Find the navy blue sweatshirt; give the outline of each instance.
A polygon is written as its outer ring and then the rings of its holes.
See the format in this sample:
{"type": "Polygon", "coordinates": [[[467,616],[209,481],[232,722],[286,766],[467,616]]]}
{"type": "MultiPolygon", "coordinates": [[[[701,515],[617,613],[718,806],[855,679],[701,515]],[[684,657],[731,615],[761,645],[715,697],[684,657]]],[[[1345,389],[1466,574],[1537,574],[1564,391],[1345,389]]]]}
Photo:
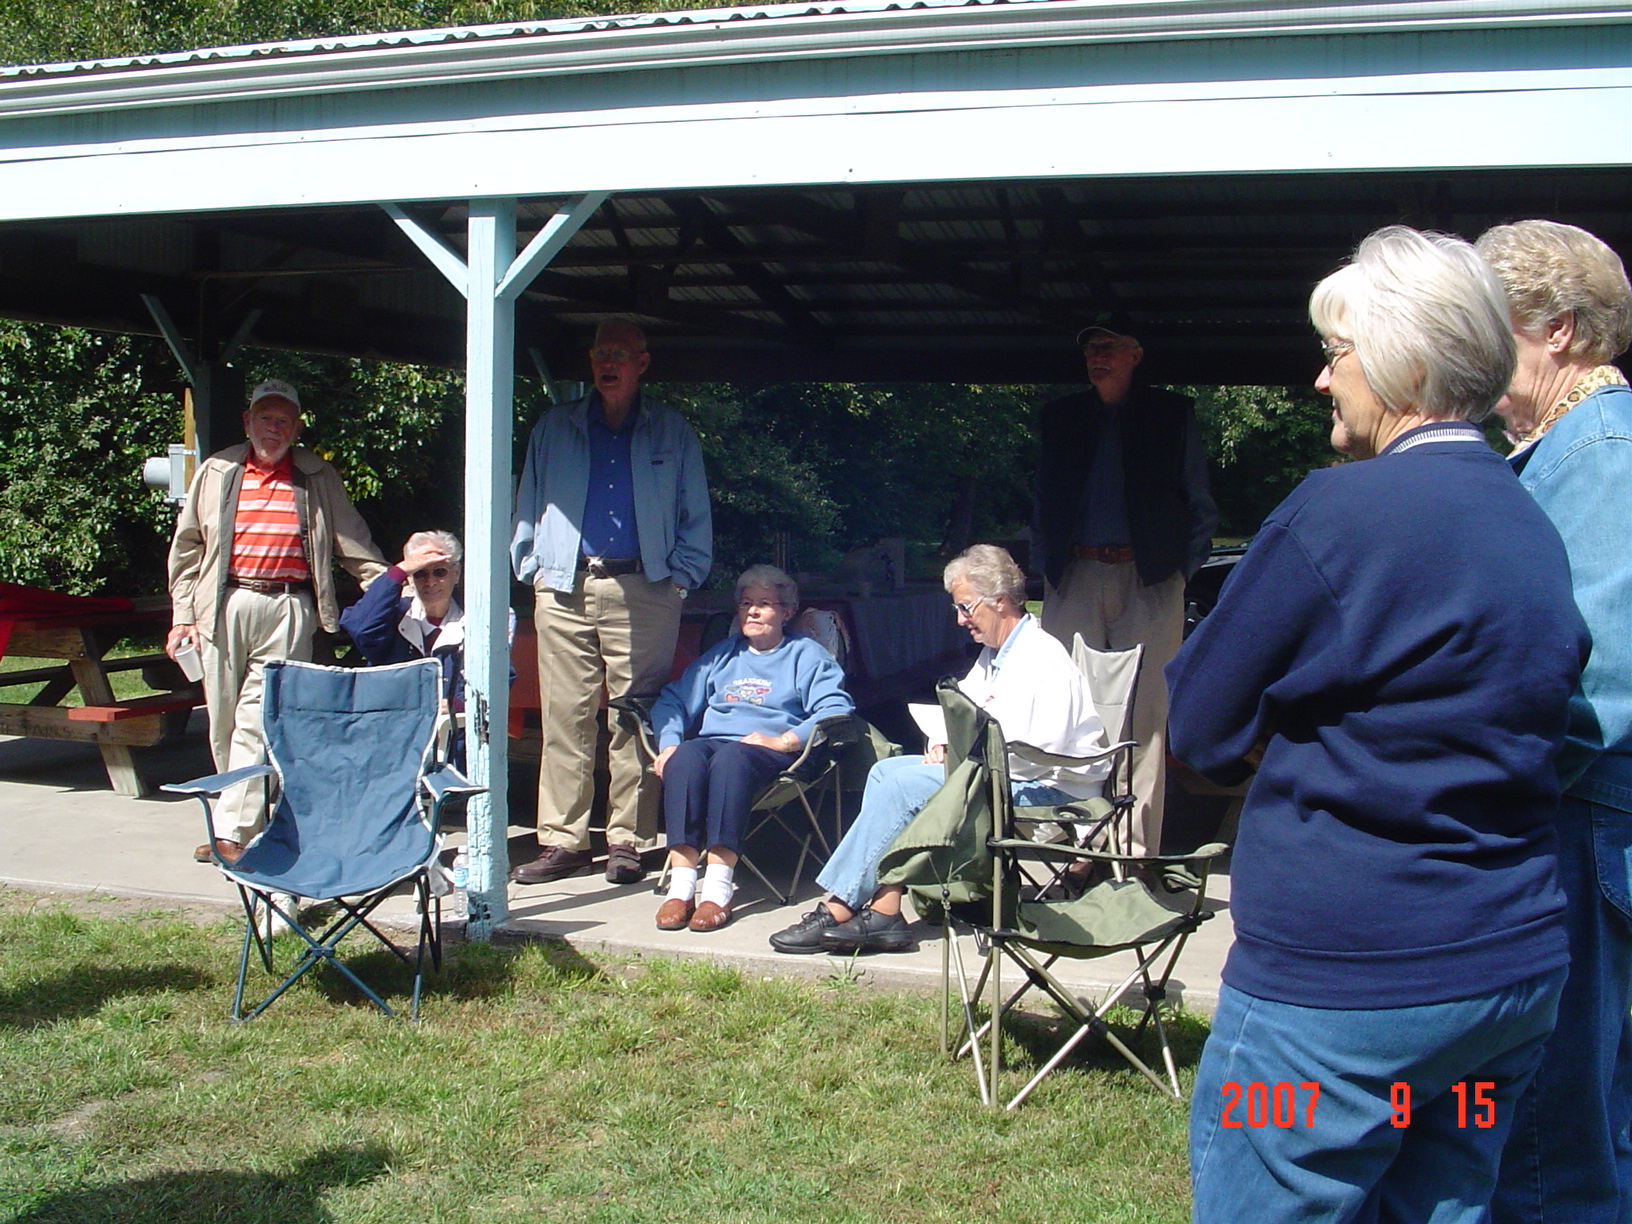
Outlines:
{"type": "Polygon", "coordinates": [[[1426,426],[1402,435],[1376,459],[1314,472],[1272,513],[1224,588],[1220,601],[1166,669],[1172,690],[1169,749],[1217,782],[1231,785],[1248,777],[1247,753],[1268,741],[1243,811],[1231,869],[1231,908],[1236,934],[1223,979],[1251,996],[1329,1009],[1399,1007],[1473,997],[1567,963],[1552,823],[1558,799],[1554,762],[1590,639],[1573,602],[1565,550],[1551,523],[1471,426],[1426,426]]]}

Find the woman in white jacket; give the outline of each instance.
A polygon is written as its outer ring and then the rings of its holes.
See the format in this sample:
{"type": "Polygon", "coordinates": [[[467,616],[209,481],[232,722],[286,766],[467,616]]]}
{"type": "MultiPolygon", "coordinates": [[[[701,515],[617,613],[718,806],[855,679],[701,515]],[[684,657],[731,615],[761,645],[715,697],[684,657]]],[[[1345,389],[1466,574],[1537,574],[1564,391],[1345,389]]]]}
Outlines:
{"type": "MultiPolygon", "coordinates": [[[[1083,677],[1064,648],[1025,609],[1025,577],[1005,549],[976,544],[948,564],[942,577],[959,621],[984,649],[959,688],[992,715],[1009,741],[1020,741],[1055,755],[1086,756],[1106,748],[1104,730],[1083,677]]],[[[931,744],[923,756],[881,760],[869,774],[860,814],[816,879],[831,894],[795,925],[770,936],[772,947],[784,953],[899,951],[912,947],[913,937],[901,911],[904,890],[899,886],[877,887],[878,859],[945,780],[945,744],[931,744]]],[[[1062,803],[1097,795],[1109,764],[1073,768],[1039,765],[1011,753],[1008,763],[1015,802],[1026,807],[1062,803]]]]}

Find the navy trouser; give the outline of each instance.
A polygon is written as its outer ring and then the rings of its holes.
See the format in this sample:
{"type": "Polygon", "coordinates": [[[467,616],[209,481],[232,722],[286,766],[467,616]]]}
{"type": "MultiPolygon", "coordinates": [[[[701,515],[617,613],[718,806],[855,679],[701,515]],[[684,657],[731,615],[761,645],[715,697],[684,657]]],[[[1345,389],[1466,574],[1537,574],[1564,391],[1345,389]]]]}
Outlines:
{"type": "Polygon", "coordinates": [[[791,754],[729,738],[701,737],[682,742],[668,761],[663,772],[663,806],[669,847],[688,846],[701,850],[720,847],[739,854],[754,797],[795,759],[791,754]]]}

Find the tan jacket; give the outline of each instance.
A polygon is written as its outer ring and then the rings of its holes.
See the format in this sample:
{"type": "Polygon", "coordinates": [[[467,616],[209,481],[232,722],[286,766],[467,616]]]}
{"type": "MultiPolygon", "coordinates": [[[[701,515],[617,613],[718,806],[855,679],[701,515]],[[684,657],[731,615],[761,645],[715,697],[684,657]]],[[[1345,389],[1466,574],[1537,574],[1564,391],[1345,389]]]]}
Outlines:
{"type": "MultiPolygon", "coordinates": [[[[232,530],[249,444],[245,442],[212,455],[201,465],[191,483],[167,560],[174,624],[195,624],[203,634],[215,637],[229,569],[232,530]]],[[[319,622],[326,631],[338,632],[338,609],[334,591],[333,556],[365,586],[386,569],[365,522],[350,503],[336,469],[312,452],[297,446],[292,449],[296,499],[305,554],[310,567],[319,622]]]]}

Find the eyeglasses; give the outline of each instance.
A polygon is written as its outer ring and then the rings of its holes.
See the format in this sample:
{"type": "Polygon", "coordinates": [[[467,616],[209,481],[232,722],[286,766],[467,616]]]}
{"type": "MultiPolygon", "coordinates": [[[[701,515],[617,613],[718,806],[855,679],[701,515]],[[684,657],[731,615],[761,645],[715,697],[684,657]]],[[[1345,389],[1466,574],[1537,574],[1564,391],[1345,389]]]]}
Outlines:
{"type": "Polygon", "coordinates": [[[975,609],[989,602],[985,597],[966,603],[954,602],[953,607],[958,614],[965,618],[971,618],[975,609]]]}
{"type": "Polygon", "coordinates": [[[437,566],[416,571],[412,576],[416,581],[423,578],[446,579],[452,571],[449,566],[437,566]]]}
{"type": "Polygon", "coordinates": [[[642,353],[620,348],[602,347],[595,347],[588,352],[592,362],[601,363],[622,364],[632,361],[642,353]]]}
{"type": "Polygon", "coordinates": [[[755,600],[746,598],[739,601],[737,606],[740,611],[747,612],[759,608],[781,609],[787,606],[786,602],[774,600],[755,600]]]}
{"type": "Polygon", "coordinates": [[[1140,347],[1135,343],[1123,340],[1113,340],[1105,339],[1092,341],[1082,345],[1082,350],[1085,355],[1091,357],[1099,357],[1108,356],[1119,351],[1128,350],[1140,347]]]}
{"type": "Polygon", "coordinates": [[[1352,342],[1344,340],[1334,340],[1321,343],[1321,348],[1327,367],[1333,366],[1341,356],[1354,351],[1354,346],[1352,342]]]}

